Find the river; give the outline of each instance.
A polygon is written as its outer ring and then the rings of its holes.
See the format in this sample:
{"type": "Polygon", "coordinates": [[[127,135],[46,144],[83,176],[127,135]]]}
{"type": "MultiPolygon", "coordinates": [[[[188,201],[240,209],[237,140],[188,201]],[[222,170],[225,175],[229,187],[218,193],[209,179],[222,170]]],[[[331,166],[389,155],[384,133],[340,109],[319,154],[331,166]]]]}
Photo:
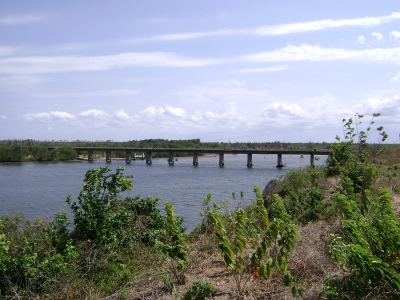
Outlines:
{"type": "MultiPolygon", "coordinates": [[[[213,196],[213,201],[219,203],[223,200],[229,200],[230,208],[234,209],[239,205],[240,191],[244,191],[244,197],[240,205],[246,205],[255,199],[253,192],[253,184],[259,185],[262,190],[271,179],[278,178],[290,170],[305,167],[309,164],[309,156],[305,155],[302,159],[299,155],[283,155],[283,162],[286,166],[280,169],[276,168],[277,155],[253,155],[253,168],[246,168],[247,155],[225,155],[225,165],[219,168],[218,157],[214,156],[199,157],[199,164],[196,168],[192,164],[192,158],[179,158],[173,166],[168,165],[166,158],[154,159],[151,165],[146,165],[145,161],[139,160],[126,164],[124,160],[114,160],[107,164],[105,160],[70,162],[48,162],[44,163],[34,162],[0,164],[0,215],[13,214],[20,211],[29,219],[45,218],[51,219],[57,211],[62,210],[69,212],[69,208],[65,202],[66,196],[71,195],[72,201],[76,199],[82,187],[84,176],[87,170],[108,165],[114,172],[117,166],[124,166],[124,175],[133,175],[134,186],[131,192],[120,196],[149,196],[160,197],[160,208],[163,212],[163,202],[168,201],[174,204],[176,214],[185,219],[183,224],[189,232],[202,221],[199,213],[202,209],[202,201],[210,191],[213,196]],[[236,193],[236,201],[232,197],[232,193],[236,193]]],[[[315,162],[321,165],[326,157],[322,156],[320,160],[315,162]]]]}

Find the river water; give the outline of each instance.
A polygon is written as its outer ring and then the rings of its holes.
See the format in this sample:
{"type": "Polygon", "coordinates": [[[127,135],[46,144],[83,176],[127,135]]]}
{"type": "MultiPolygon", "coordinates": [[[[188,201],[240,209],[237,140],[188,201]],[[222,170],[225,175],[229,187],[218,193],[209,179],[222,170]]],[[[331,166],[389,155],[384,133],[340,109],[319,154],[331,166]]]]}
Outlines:
{"type": "MultiPolygon", "coordinates": [[[[124,166],[124,175],[133,175],[134,186],[131,192],[120,196],[149,196],[160,197],[160,208],[163,212],[164,202],[168,201],[174,204],[176,214],[184,219],[183,225],[190,231],[202,221],[199,213],[202,209],[202,201],[210,191],[213,196],[213,201],[219,203],[223,200],[229,200],[230,208],[234,209],[239,205],[240,191],[245,192],[241,205],[245,206],[255,199],[253,192],[253,184],[259,185],[262,190],[271,179],[278,178],[290,170],[306,167],[309,163],[309,156],[289,155],[283,155],[283,163],[287,166],[281,169],[276,168],[277,160],[277,155],[253,155],[253,168],[246,168],[247,155],[225,155],[225,165],[219,168],[217,156],[199,157],[199,164],[196,168],[192,164],[192,158],[179,158],[173,166],[168,165],[166,158],[154,159],[151,165],[146,165],[145,161],[141,160],[132,161],[129,165],[123,160],[114,160],[107,164],[105,160],[70,162],[49,162],[43,163],[35,162],[0,164],[0,215],[13,214],[20,211],[29,219],[44,218],[51,219],[57,211],[62,210],[69,212],[69,208],[64,201],[69,194],[75,201],[82,187],[85,172],[91,169],[108,165],[113,172],[119,166],[124,166]],[[232,197],[232,192],[236,193],[236,201],[232,197]]],[[[322,156],[316,164],[322,164],[326,157],[322,156]]]]}

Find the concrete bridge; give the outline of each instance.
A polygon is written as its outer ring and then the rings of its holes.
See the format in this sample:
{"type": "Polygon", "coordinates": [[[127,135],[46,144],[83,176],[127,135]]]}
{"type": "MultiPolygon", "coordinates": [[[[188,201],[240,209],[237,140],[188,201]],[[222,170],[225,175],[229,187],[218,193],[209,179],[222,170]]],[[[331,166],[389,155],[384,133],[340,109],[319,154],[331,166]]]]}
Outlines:
{"type": "Polygon", "coordinates": [[[277,155],[277,163],[276,167],[280,168],[284,166],[283,161],[283,155],[293,154],[296,155],[310,155],[310,165],[314,165],[315,155],[331,155],[329,150],[267,150],[251,149],[243,150],[237,149],[233,150],[227,149],[207,149],[185,148],[124,148],[102,147],[75,147],[77,151],[88,151],[88,161],[93,161],[93,152],[105,152],[107,162],[111,162],[111,152],[126,152],[126,157],[125,159],[126,163],[130,163],[132,159],[134,160],[139,157],[135,153],[142,153],[140,157],[144,160],[145,159],[147,164],[152,164],[152,153],[158,152],[169,153],[168,158],[168,164],[173,165],[175,160],[175,155],[178,153],[191,153],[193,156],[193,165],[196,166],[199,164],[199,154],[219,154],[219,166],[224,166],[224,154],[247,154],[247,167],[252,167],[253,165],[252,158],[253,154],[272,154],[277,155]]]}

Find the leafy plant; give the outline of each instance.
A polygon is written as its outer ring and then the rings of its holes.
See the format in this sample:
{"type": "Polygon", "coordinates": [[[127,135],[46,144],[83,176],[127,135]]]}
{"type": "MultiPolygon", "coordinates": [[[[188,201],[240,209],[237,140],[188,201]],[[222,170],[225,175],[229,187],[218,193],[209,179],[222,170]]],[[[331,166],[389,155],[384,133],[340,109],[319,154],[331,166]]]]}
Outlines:
{"type": "MultiPolygon", "coordinates": [[[[388,298],[400,297],[400,264],[398,258],[400,254],[400,220],[395,216],[392,206],[392,198],[389,191],[385,189],[379,189],[379,195],[374,195],[372,191],[378,175],[376,167],[369,163],[369,153],[367,149],[367,140],[374,118],[381,115],[375,113],[366,131],[359,131],[362,115],[356,115],[356,126],[351,119],[343,120],[345,140],[333,148],[338,152],[334,152],[328,166],[331,170],[335,170],[340,178],[340,184],[336,190],[334,200],[340,213],[341,227],[341,233],[332,237],[329,253],[350,274],[342,278],[338,277],[332,277],[328,279],[321,295],[331,299],[356,298],[367,296],[372,298],[384,295],[388,298]],[[356,149],[350,147],[355,139],[359,140],[356,149]],[[338,157],[347,158],[339,161],[338,157]]],[[[382,141],[386,140],[387,135],[381,126],[377,128],[382,141]]]]}
{"type": "Polygon", "coordinates": [[[0,218],[0,290],[5,295],[11,295],[12,293],[19,292],[23,295],[31,296],[40,293],[50,292],[60,285],[59,279],[69,272],[73,272],[76,268],[74,261],[77,255],[75,248],[70,241],[67,242],[63,251],[59,251],[53,244],[51,238],[48,234],[52,227],[50,223],[43,220],[39,220],[33,223],[27,220],[21,215],[17,215],[14,217],[8,217],[0,218]]]}
{"type": "Polygon", "coordinates": [[[179,219],[175,216],[174,209],[172,204],[168,202],[165,203],[166,217],[166,235],[167,239],[162,247],[165,253],[172,259],[176,261],[176,265],[172,265],[170,269],[171,269],[172,273],[178,284],[186,284],[186,277],[183,270],[187,265],[189,259],[188,254],[187,245],[183,234],[184,230],[180,225],[179,219]]]}
{"type": "Polygon", "coordinates": [[[264,206],[264,202],[259,187],[255,185],[254,189],[257,199],[248,210],[240,208],[230,218],[232,231],[229,232],[223,222],[221,216],[218,211],[210,211],[209,214],[219,241],[218,247],[228,269],[231,273],[234,279],[239,296],[243,296],[246,292],[246,285],[251,278],[268,278],[272,273],[273,269],[278,268],[283,272],[285,285],[291,286],[293,294],[301,294],[301,290],[299,285],[291,274],[287,267],[288,258],[296,243],[298,236],[297,230],[290,217],[286,212],[281,198],[277,195],[274,196],[274,200],[269,209],[269,214],[264,206]]]}
{"type": "Polygon", "coordinates": [[[212,284],[200,280],[193,282],[187,291],[183,296],[183,300],[203,300],[207,297],[211,297],[212,296],[212,292],[215,288],[212,284]]]}

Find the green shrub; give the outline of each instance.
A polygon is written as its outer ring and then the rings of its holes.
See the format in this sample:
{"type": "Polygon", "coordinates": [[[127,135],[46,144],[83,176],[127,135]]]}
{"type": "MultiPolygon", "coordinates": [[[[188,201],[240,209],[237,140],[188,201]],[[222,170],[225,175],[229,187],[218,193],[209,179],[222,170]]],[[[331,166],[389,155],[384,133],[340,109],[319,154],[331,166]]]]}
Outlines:
{"type": "Polygon", "coordinates": [[[52,244],[52,237],[48,234],[52,230],[52,226],[49,222],[42,220],[38,220],[32,224],[21,215],[17,215],[14,217],[0,217],[0,289],[3,295],[11,295],[11,293],[17,291],[24,295],[30,296],[40,293],[48,293],[60,286],[60,278],[69,272],[73,273],[76,268],[74,261],[77,255],[75,248],[72,244],[71,240],[66,241],[64,248],[61,252],[52,244]]]}
{"type": "Polygon", "coordinates": [[[212,292],[215,288],[212,284],[198,280],[191,284],[190,288],[187,291],[183,296],[183,300],[203,300],[207,297],[211,297],[212,296],[212,292]]]}
{"type": "Polygon", "coordinates": [[[292,275],[288,270],[287,265],[289,255],[294,248],[298,235],[297,230],[290,217],[286,212],[282,199],[277,195],[274,196],[274,200],[270,207],[268,213],[264,206],[264,202],[259,187],[255,186],[254,189],[257,199],[247,210],[240,208],[234,212],[230,218],[229,223],[224,223],[218,210],[213,210],[209,212],[210,218],[219,241],[218,247],[223,258],[227,268],[231,273],[234,279],[238,295],[243,296],[246,292],[246,285],[252,277],[257,278],[257,277],[268,278],[272,273],[273,269],[278,268],[283,272],[285,285],[291,286],[293,294],[302,294],[299,285],[292,275]]]}

